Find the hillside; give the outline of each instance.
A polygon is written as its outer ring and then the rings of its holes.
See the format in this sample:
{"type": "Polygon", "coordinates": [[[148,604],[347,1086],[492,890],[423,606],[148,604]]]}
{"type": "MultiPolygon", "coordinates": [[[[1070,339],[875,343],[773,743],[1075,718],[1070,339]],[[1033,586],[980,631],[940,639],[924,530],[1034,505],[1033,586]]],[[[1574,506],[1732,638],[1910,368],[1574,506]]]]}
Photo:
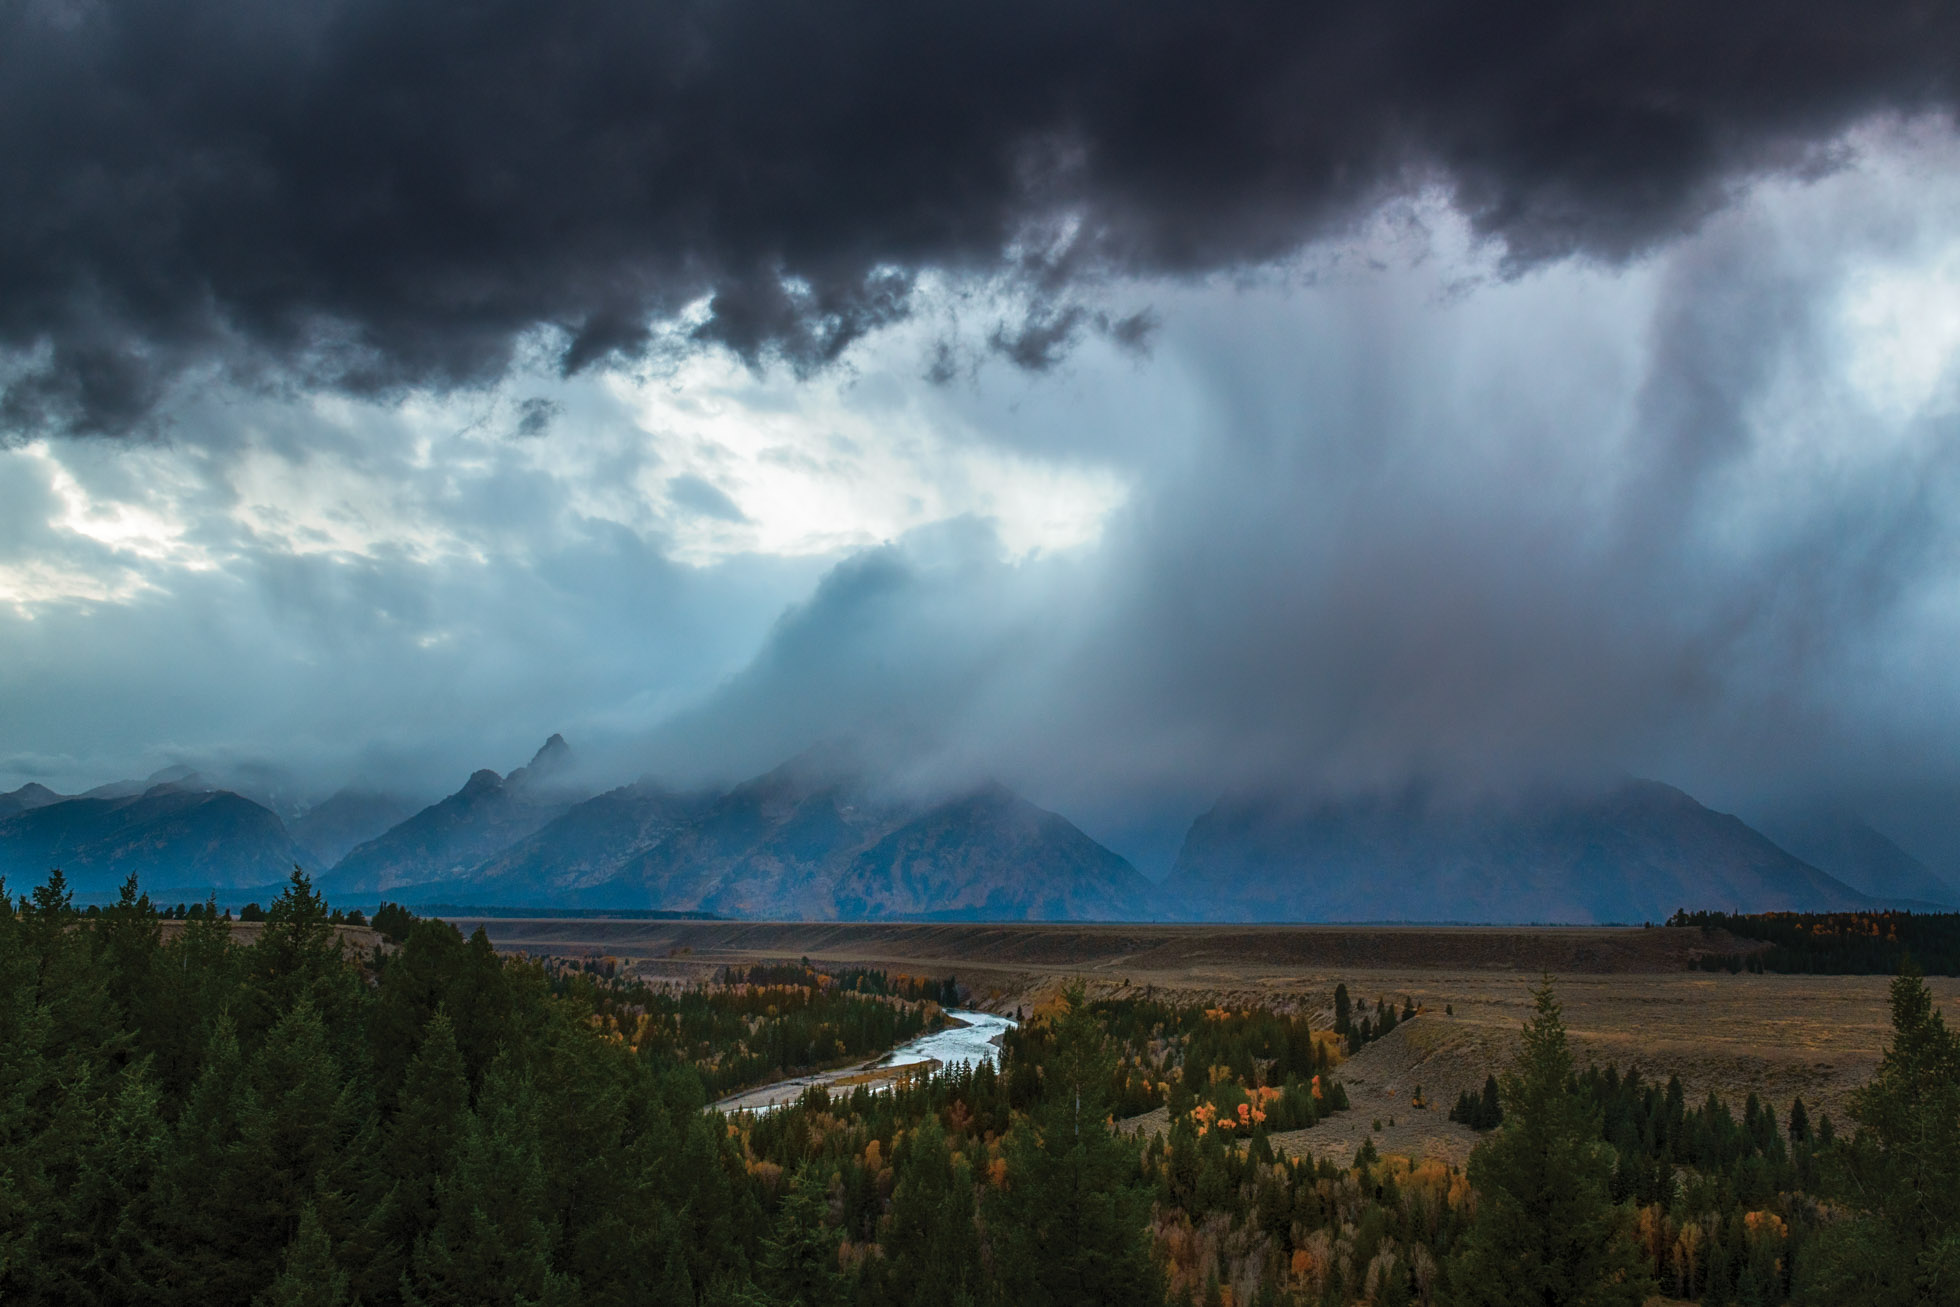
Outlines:
{"type": "Polygon", "coordinates": [[[1428,803],[1419,795],[1297,807],[1270,800],[1225,800],[1195,821],[1165,888],[1195,920],[1594,922],[1661,920],[1682,906],[1752,911],[1863,907],[1868,897],[1793,856],[1736,818],[1709,810],[1677,788],[1637,780],[1600,795],[1461,807],[1428,803]]]}
{"type": "Polygon", "coordinates": [[[644,782],[617,788],[574,805],[540,829],[498,853],[471,873],[470,884],[482,887],[481,899],[487,902],[521,901],[525,892],[542,901],[554,901],[614,878],[632,858],[655,848],[687,826],[702,802],[644,782]]]}
{"type": "Polygon", "coordinates": [[[1033,919],[1126,919],[1148,914],[1151,889],[1134,869],[1056,814],[1046,812],[997,785],[936,802],[891,794],[868,779],[852,759],[836,750],[818,748],[717,796],[687,798],[648,784],[624,787],[579,805],[470,873],[468,892],[486,904],[554,902],[577,905],[698,910],[750,918],[852,919],[898,917],[1033,919]]]}
{"type": "Polygon", "coordinates": [[[853,767],[831,756],[809,752],[704,803],[690,818],[626,860],[615,874],[576,896],[581,903],[706,910],[732,916],[834,916],[827,889],[844,862],[889,827],[889,821],[862,792],[863,782],[853,767]]]}
{"type": "Polygon", "coordinates": [[[554,734],[526,766],[505,777],[487,768],[474,773],[461,789],[350,851],[321,882],[338,893],[383,892],[403,886],[431,886],[465,879],[488,859],[551,822],[570,808],[577,795],[567,792],[559,783],[570,757],[563,737],[554,734]]]}
{"type": "Polygon", "coordinates": [[[938,806],[888,834],[853,859],[838,880],[832,895],[836,915],[842,919],[923,918],[954,920],[1139,920],[1154,916],[1154,896],[1148,883],[1128,862],[1091,839],[1063,817],[1041,809],[996,784],[938,806]]]}
{"type": "Polygon", "coordinates": [[[40,883],[52,867],[61,866],[77,894],[92,895],[111,891],[133,873],[146,887],[175,889],[248,887],[277,882],[307,858],[272,811],[229,791],[193,790],[165,784],[131,797],[57,799],[0,820],[0,873],[16,889],[40,883]]]}
{"type": "Polygon", "coordinates": [[[289,823],[295,841],[311,851],[323,866],[331,867],[355,847],[377,837],[416,813],[417,804],[397,795],[355,787],[345,787],[289,823]]]}
{"type": "Polygon", "coordinates": [[[0,820],[17,815],[22,812],[59,802],[65,797],[38,783],[28,783],[10,792],[0,795],[0,820]]]}
{"type": "Polygon", "coordinates": [[[106,892],[132,870],[152,889],[255,888],[276,882],[296,862],[313,868],[346,851],[319,883],[336,896],[474,905],[692,911],[756,920],[813,920],[1604,923],[1664,920],[1680,908],[1737,912],[1863,909],[1881,901],[1950,902],[1959,896],[1919,861],[1863,822],[1827,812],[1777,826],[1793,849],[1665,784],[1637,780],[1600,793],[1452,806],[1415,792],[1338,802],[1291,803],[1268,797],[1224,798],[1191,823],[1172,874],[1157,886],[1069,821],[996,784],[943,795],[921,795],[868,768],[846,748],[821,745],[724,792],[684,793],[646,779],[591,796],[575,788],[569,746],[554,734],[526,765],[505,776],[481,769],[456,792],[373,833],[403,810],[400,798],[349,786],[285,826],[266,806],[210,786],[187,768],[69,798],[32,784],[0,797],[0,870],[19,886],[62,864],[83,893],[106,892]]]}
{"type": "Polygon", "coordinates": [[[1960,888],[1853,813],[1822,804],[1800,811],[1778,813],[1764,821],[1761,828],[1785,850],[1873,898],[1960,907],[1960,888]]]}

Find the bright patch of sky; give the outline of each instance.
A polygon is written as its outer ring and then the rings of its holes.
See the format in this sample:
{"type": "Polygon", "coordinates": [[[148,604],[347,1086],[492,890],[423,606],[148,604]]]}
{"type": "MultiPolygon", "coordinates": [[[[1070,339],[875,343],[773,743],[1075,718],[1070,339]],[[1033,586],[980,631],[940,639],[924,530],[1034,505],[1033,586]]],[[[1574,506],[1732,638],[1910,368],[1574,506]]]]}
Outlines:
{"type": "Polygon", "coordinates": [[[647,504],[661,504],[677,558],[698,563],[745,552],[784,555],[832,554],[889,542],[919,527],[966,516],[991,521],[1009,560],[1091,544],[1127,493],[1125,479],[1113,468],[1037,457],[992,443],[921,384],[849,375],[804,382],[778,373],[758,376],[725,355],[697,355],[669,375],[648,379],[612,375],[602,382],[607,392],[657,444],[663,460],[643,472],[637,487],[647,504]]]}
{"type": "Polygon", "coordinates": [[[1879,410],[1900,420],[1949,414],[1960,408],[1960,371],[1954,366],[1960,358],[1960,240],[1907,267],[1888,262],[1873,268],[1856,281],[1846,299],[1845,323],[1850,344],[1848,371],[1853,381],[1879,410]]]}

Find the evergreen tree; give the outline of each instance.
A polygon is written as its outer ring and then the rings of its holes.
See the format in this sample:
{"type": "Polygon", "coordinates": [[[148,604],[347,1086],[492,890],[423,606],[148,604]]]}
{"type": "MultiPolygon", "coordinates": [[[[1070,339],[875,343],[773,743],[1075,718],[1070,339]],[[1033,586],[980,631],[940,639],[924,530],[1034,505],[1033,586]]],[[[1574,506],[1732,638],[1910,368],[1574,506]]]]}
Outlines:
{"type": "Polygon", "coordinates": [[[78,1282],[95,1301],[144,1302],[152,1296],[155,1269],[150,1256],[155,1237],[153,1185],[161,1168],[168,1132],[160,1114],[160,1092],[145,1060],[119,1074],[113,1095],[96,1116],[97,1127],[84,1147],[76,1201],[67,1218],[71,1236],[78,1244],[78,1282]]]}
{"type": "Polygon", "coordinates": [[[675,1233],[673,1221],[648,1219],[662,1212],[660,1171],[675,1152],[679,1140],[657,1098],[653,1078],[644,1061],[619,1057],[613,1047],[591,1037],[589,1027],[559,1019],[549,1029],[543,1057],[537,1058],[536,1088],[541,1100],[554,1105],[540,1120],[548,1204],[563,1228],[560,1268],[577,1277],[590,1299],[632,1301],[646,1282],[661,1274],[675,1233]]]}
{"type": "Polygon", "coordinates": [[[123,882],[117,902],[101,914],[93,929],[98,964],[105,973],[111,999],[115,1004],[124,1027],[133,1026],[144,1010],[145,1000],[154,982],[152,975],[161,947],[161,925],[148,896],[139,892],[137,876],[133,873],[123,882]]]}
{"type": "Polygon", "coordinates": [[[41,1105],[54,1084],[46,1053],[52,1016],[38,994],[38,958],[30,947],[26,927],[5,893],[5,882],[0,879],[0,1298],[25,1297],[29,1286],[27,1277],[33,1264],[36,1228],[43,1215],[44,1180],[37,1141],[41,1131],[41,1105]]]}
{"type": "Polygon", "coordinates": [[[439,1010],[429,1024],[421,1047],[411,1060],[397,1110],[384,1135],[385,1143],[379,1162],[391,1186],[380,1223],[391,1250],[372,1277],[379,1282],[367,1291],[391,1288],[401,1273],[399,1258],[430,1232],[437,1218],[437,1183],[449,1173],[469,1118],[469,1087],[447,1014],[439,1010]]]}
{"type": "Polygon", "coordinates": [[[998,1277],[1008,1299],[1022,1307],[1089,1304],[1135,1304],[1162,1300],[1147,1236],[1148,1193],[1133,1182],[1136,1167],[1130,1144],[1114,1135],[1109,1119],[1109,1098],[1116,1062],[1078,987],[1065,996],[1065,1010],[1054,1024],[1054,1046],[1044,1065],[1041,1099],[1006,1139],[1007,1186],[990,1194],[988,1223],[998,1277]]]}
{"type": "Polygon", "coordinates": [[[209,919],[188,923],[156,954],[145,988],[135,995],[140,1049],[153,1059],[154,1073],[163,1092],[167,1117],[172,1117],[171,1106],[182,1104],[204,1065],[206,1047],[221,1013],[238,998],[242,950],[233,947],[228,926],[209,919]]]}
{"type": "Polygon", "coordinates": [[[404,1299],[431,1307],[464,1307],[468,1304],[556,1304],[576,1300],[576,1286],[553,1269],[550,1255],[556,1236],[545,1201],[545,1178],[536,1118],[537,1107],[530,1083],[505,1059],[487,1073],[478,1112],[468,1119],[452,1172],[436,1183],[436,1225],[414,1250],[411,1284],[405,1287],[404,1299]]]}
{"type": "Polygon", "coordinates": [[[1352,1016],[1350,996],[1344,983],[1338,983],[1335,991],[1334,1002],[1334,1033],[1343,1037],[1347,1036],[1350,1032],[1352,1016]]]}
{"type": "Polygon", "coordinates": [[[1495,1075],[1487,1075],[1477,1106],[1476,1127],[1481,1130],[1493,1129],[1504,1123],[1500,1087],[1495,1075]]]}
{"type": "MultiPolygon", "coordinates": [[[[275,1025],[251,1063],[249,1076],[257,1109],[246,1117],[240,1141],[250,1156],[255,1205],[272,1248],[281,1249],[297,1234],[301,1212],[323,1186],[329,1193],[346,1194],[351,1186],[340,1182],[360,1125],[356,1103],[329,1048],[326,1027],[310,1002],[304,998],[275,1025]]],[[[337,1212],[326,1210],[317,1213],[332,1234],[344,1225],[337,1212]]]]}
{"type": "Polygon", "coordinates": [[[174,1130],[157,1180],[158,1257],[155,1279],[163,1302],[203,1305],[245,1303],[271,1279],[271,1267],[288,1238],[275,1238],[269,1250],[252,1201],[257,1161],[243,1142],[259,1113],[234,1025],[228,1015],[220,1018],[210,1040],[205,1060],[174,1130]]]}
{"type": "Polygon", "coordinates": [[[303,870],[295,866],[285,889],[266,911],[265,925],[247,963],[256,984],[250,993],[255,1000],[252,1027],[267,1027],[303,997],[337,1026],[344,1024],[357,1001],[354,975],[342,958],[338,934],[330,923],[326,903],[303,870]]]}
{"type": "Polygon", "coordinates": [[[1560,1008],[1548,977],[1534,992],[1536,1014],[1524,1027],[1523,1048],[1501,1086],[1506,1109],[1503,1127],[1473,1150],[1467,1173],[1477,1196],[1477,1215],[1449,1266],[1456,1301],[1468,1307],[1637,1307],[1655,1290],[1632,1235],[1631,1212],[1612,1204],[1608,1187],[1615,1161],[1611,1148],[1600,1141],[1600,1117],[1578,1091],[1560,1008]]]}
{"type": "Polygon", "coordinates": [[[105,1134],[122,1063],[132,1045],[109,993],[108,978],[93,958],[93,930],[75,909],[64,875],[56,869],[31,897],[0,919],[0,1300],[48,1301],[89,1300],[99,1285],[99,1268],[91,1267],[92,1237],[105,1231],[104,1203],[113,1203],[113,1178],[100,1173],[111,1161],[117,1140],[105,1134]]]}
{"type": "Polygon", "coordinates": [[[309,1203],[303,1207],[297,1233],[285,1253],[280,1273],[267,1290],[254,1300],[256,1307],[344,1307],[349,1301],[349,1276],[334,1260],[331,1243],[313,1205],[309,1203]]]}
{"type": "Polygon", "coordinates": [[[1960,1304],[1960,1040],[1947,1028],[1918,972],[1909,967],[1891,985],[1892,1040],[1871,1082],[1856,1094],[1851,1112],[1859,1128],[1838,1157],[1837,1187],[1847,1203],[1860,1211],[1856,1219],[1827,1224],[1807,1247],[1799,1297],[1812,1304],[1960,1304]]]}
{"type": "Polygon", "coordinates": [[[963,1163],[954,1164],[936,1114],[928,1114],[920,1126],[909,1134],[896,1151],[889,1221],[881,1239],[892,1280],[909,1300],[959,1307],[978,1302],[984,1288],[970,1169],[963,1163]]]}
{"type": "Polygon", "coordinates": [[[1491,1130],[1501,1124],[1503,1119],[1499,1086],[1495,1076],[1487,1076],[1481,1095],[1469,1090],[1461,1091],[1457,1104],[1451,1111],[1450,1119],[1467,1125],[1479,1131],[1491,1130]]]}
{"type": "Polygon", "coordinates": [[[843,1302],[843,1280],[837,1266],[838,1237],[825,1220],[829,1205],[821,1176],[814,1166],[798,1171],[783,1200],[771,1238],[766,1243],[763,1256],[763,1284],[779,1307],[835,1307],[843,1302]]]}

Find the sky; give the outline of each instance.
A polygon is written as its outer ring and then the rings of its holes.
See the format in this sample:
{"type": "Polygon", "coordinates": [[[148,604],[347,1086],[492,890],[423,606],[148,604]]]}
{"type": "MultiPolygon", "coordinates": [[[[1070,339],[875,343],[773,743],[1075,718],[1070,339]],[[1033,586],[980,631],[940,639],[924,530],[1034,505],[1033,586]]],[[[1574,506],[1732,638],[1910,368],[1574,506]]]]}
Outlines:
{"type": "Polygon", "coordinates": [[[681,785],[738,780],[820,740],[847,738],[921,788],[1000,778],[1160,871],[1189,818],[1226,792],[1357,794],[1417,785],[1468,796],[1652,775],[1746,813],[1821,801],[1851,805],[1932,858],[1960,855],[1960,139],[1953,120],[1960,12],[1926,5],[988,4],[519,2],[33,0],[0,13],[0,779],[70,790],[183,762],[300,804],[351,782],[433,797],[566,733],[597,786],[646,774],[681,785]]]}

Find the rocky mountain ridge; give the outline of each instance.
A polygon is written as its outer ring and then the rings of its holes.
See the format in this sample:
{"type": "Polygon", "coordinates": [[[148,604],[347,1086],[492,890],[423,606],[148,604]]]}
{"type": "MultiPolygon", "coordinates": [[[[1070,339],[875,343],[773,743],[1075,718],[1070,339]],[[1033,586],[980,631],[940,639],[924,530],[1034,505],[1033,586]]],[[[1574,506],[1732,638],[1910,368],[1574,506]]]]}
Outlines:
{"type": "Polygon", "coordinates": [[[1171,876],[1156,885],[1071,822],[994,783],[951,794],[915,795],[835,747],[818,747],[727,791],[679,792],[645,780],[592,795],[581,789],[570,747],[557,735],[510,775],[479,769],[453,794],[420,808],[378,790],[352,786],[290,820],[183,767],[69,797],[34,784],[0,796],[0,872],[18,892],[60,864],[80,893],[104,896],[133,871],[151,889],[201,893],[266,888],[302,864],[335,899],[694,911],[755,919],[1635,922],[1662,919],[1678,907],[1740,910],[1953,905],[1960,891],[1877,831],[1840,813],[1785,820],[1793,849],[1667,785],[1635,780],[1601,793],[1452,807],[1416,793],[1301,805],[1263,797],[1226,798],[1192,822],[1171,876]]]}

